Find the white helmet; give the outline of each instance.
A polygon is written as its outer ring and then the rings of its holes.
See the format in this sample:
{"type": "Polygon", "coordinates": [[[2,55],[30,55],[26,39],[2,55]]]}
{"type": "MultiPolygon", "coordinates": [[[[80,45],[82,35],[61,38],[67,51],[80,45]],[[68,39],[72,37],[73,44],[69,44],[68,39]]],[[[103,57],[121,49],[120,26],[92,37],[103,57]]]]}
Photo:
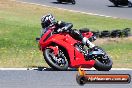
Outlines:
{"type": "Polygon", "coordinates": [[[46,15],[41,18],[41,22],[42,28],[44,28],[52,25],[56,23],[55,20],[54,16],[52,14],[48,14],[46,15]]]}

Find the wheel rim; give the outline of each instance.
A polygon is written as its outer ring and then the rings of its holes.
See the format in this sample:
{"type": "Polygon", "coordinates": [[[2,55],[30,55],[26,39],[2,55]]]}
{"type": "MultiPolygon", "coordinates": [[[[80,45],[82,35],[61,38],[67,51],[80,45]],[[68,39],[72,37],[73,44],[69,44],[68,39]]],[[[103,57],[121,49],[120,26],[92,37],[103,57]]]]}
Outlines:
{"type": "Polygon", "coordinates": [[[50,49],[48,53],[50,53],[47,55],[51,58],[48,58],[55,64],[60,67],[64,67],[66,63],[66,58],[61,50],[59,50],[59,52],[57,56],[55,56],[52,49],[50,49]]]}
{"type": "Polygon", "coordinates": [[[99,48],[99,51],[100,49],[103,54],[104,52],[104,55],[97,56],[97,58],[95,58],[103,64],[109,64],[109,57],[106,52],[102,49],[99,48]]]}
{"type": "Polygon", "coordinates": [[[100,62],[104,64],[108,64],[109,63],[109,59],[107,55],[105,55],[100,58],[102,59],[99,59],[100,62]]]}

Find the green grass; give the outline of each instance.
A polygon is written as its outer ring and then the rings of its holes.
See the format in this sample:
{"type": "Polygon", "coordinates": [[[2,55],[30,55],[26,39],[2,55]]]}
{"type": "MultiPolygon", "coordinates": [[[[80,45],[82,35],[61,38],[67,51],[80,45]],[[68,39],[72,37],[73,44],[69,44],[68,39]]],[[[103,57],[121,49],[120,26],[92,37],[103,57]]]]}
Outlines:
{"type": "Polygon", "coordinates": [[[118,39],[115,41],[110,42],[106,44],[102,44],[101,46],[105,48],[104,49],[108,52],[111,57],[112,59],[113,57],[114,64],[113,65],[114,67],[118,67],[119,69],[119,67],[126,68],[132,68],[132,64],[131,66],[132,62],[132,38],[127,38],[129,39],[118,39]],[[118,40],[120,41],[117,41],[118,40]]]}
{"type": "MultiPolygon", "coordinates": [[[[13,1],[7,0],[1,0],[0,3],[0,67],[22,67],[41,66],[48,66],[43,59],[42,52],[39,51],[38,46],[35,40],[35,38],[39,36],[41,27],[40,22],[40,18],[47,13],[51,13],[55,16],[57,20],[62,20],[67,22],[71,22],[75,25],[74,26],[75,29],[84,28],[86,27],[91,29],[92,30],[103,30],[122,29],[128,27],[132,28],[132,20],[118,19],[100,17],[96,16],[92,16],[84,14],[71,12],[70,11],[60,10],[55,8],[38,6],[17,3],[13,1]]],[[[132,68],[132,56],[131,58],[132,50],[132,41],[128,41],[124,40],[123,41],[115,42],[109,42],[109,44],[101,44],[101,46],[107,50],[109,52],[113,59],[114,65],[112,66],[117,67],[127,67],[132,68]]]]}

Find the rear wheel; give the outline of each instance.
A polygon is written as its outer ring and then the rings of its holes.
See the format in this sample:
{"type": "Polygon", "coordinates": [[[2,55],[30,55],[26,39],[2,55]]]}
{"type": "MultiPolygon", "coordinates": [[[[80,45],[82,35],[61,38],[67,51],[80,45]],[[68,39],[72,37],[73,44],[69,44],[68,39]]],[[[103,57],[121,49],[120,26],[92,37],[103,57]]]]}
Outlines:
{"type": "Polygon", "coordinates": [[[132,4],[129,0],[128,3],[128,7],[132,7],[132,4]]]}
{"type": "Polygon", "coordinates": [[[46,48],[43,52],[43,54],[44,58],[48,65],[54,69],[55,70],[67,70],[68,68],[68,61],[65,55],[61,49],[60,48],[58,53],[57,57],[54,53],[53,49],[49,48],[46,48]]]}
{"type": "Polygon", "coordinates": [[[72,4],[76,4],[76,1],[75,0],[71,0],[72,2],[72,4]]]}
{"type": "Polygon", "coordinates": [[[100,49],[102,53],[103,51],[104,55],[100,55],[95,59],[95,63],[94,68],[99,71],[109,71],[112,67],[113,62],[112,61],[111,59],[102,48],[98,47],[99,51],[100,49]]]}
{"type": "Polygon", "coordinates": [[[62,1],[61,0],[57,0],[58,3],[62,3],[62,1]]]}

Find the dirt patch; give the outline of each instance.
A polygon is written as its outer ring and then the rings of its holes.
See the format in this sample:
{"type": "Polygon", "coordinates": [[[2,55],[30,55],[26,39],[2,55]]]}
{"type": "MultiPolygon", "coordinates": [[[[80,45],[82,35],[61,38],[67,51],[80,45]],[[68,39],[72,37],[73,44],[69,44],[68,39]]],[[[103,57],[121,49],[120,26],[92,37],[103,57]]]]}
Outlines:
{"type": "Polygon", "coordinates": [[[0,9],[5,8],[6,8],[10,5],[7,5],[12,2],[8,0],[0,0],[0,9]]]}
{"type": "Polygon", "coordinates": [[[128,37],[126,38],[98,38],[94,43],[94,44],[99,45],[107,44],[114,43],[118,43],[128,41],[132,41],[132,37],[128,37]]]}

